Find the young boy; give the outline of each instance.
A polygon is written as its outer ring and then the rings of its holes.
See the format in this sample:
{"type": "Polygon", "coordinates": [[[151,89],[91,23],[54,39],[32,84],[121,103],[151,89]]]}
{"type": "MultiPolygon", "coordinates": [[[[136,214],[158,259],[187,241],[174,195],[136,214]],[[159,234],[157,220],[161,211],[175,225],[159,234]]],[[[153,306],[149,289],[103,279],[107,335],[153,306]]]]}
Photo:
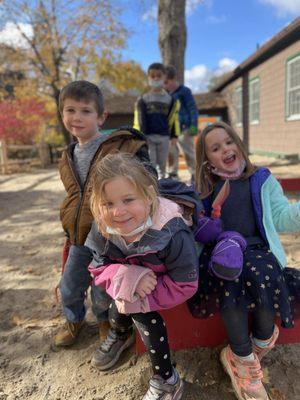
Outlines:
{"type": "Polygon", "coordinates": [[[147,73],[150,90],[141,96],[137,101],[135,106],[134,127],[140,130],[146,135],[149,148],[149,153],[150,159],[154,167],[158,169],[159,178],[164,178],[166,174],[166,167],[169,149],[170,136],[172,144],[176,143],[176,139],[180,132],[178,113],[180,105],[179,102],[173,100],[172,98],[163,88],[166,76],[164,64],[158,63],[154,63],[149,66],[147,73]]]}
{"type": "Polygon", "coordinates": [[[197,126],[198,122],[198,110],[193,96],[190,89],[188,87],[179,84],[176,70],[174,66],[166,66],[166,74],[165,89],[170,93],[174,100],[180,100],[180,109],[179,113],[180,129],[181,133],[178,138],[178,143],[175,145],[170,147],[170,157],[172,160],[170,167],[170,178],[178,178],[179,156],[179,150],[181,150],[184,155],[188,169],[191,175],[191,180],[193,184],[195,173],[196,158],[195,154],[194,137],[198,132],[197,126]]]}
{"type": "MultiPolygon", "coordinates": [[[[85,295],[91,281],[90,275],[87,268],[93,257],[91,250],[84,246],[85,240],[90,230],[93,219],[90,209],[89,201],[91,190],[90,183],[93,167],[96,162],[107,154],[116,150],[135,154],[143,162],[150,165],[149,157],[145,138],[140,132],[133,130],[117,130],[108,135],[101,133],[99,129],[106,119],[102,94],[99,88],[92,83],[85,81],[75,81],[62,88],[59,98],[59,108],[65,128],[79,141],[70,144],[64,152],[59,166],[61,178],[67,193],[66,197],[61,206],[60,215],[63,228],[70,243],[69,254],[65,265],[60,283],[62,309],[67,321],[54,338],[54,345],[58,347],[63,346],[70,346],[75,342],[82,327],[86,311],[85,304],[85,295]]],[[[100,335],[100,340],[104,339],[108,331],[107,312],[109,304],[109,299],[104,290],[92,285],[91,292],[93,311],[99,323],[100,335]]]]}

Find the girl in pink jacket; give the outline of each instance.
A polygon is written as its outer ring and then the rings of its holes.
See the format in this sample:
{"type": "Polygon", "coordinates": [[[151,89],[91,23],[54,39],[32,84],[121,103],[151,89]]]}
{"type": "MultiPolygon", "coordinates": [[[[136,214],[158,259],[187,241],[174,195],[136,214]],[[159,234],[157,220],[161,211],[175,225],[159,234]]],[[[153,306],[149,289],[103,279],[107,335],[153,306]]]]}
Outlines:
{"type": "Polygon", "coordinates": [[[92,364],[101,370],[109,369],[117,362],[122,351],[133,342],[132,325],[136,326],[148,351],[154,373],[144,400],[159,399],[180,399],[183,391],[183,383],[171,362],[166,326],[158,311],[170,308],[185,301],[193,295],[197,289],[198,263],[192,232],[184,220],[179,205],[172,201],[158,196],[157,181],[140,162],[131,155],[121,154],[107,155],[95,168],[91,200],[91,208],[96,220],[85,244],[93,251],[94,257],[89,269],[93,276],[95,284],[104,287],[112,299],[109,311],[110,330],[107,337],[98,350],[92,360],[92,364]]]}

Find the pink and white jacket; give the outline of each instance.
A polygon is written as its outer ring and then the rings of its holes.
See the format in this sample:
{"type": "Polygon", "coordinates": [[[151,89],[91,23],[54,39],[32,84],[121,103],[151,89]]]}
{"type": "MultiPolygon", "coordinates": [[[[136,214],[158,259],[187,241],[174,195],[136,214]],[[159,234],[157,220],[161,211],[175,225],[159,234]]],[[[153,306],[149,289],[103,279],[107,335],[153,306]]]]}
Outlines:
{"type": "Polygon", "coordinates": [[[93,251],[94,257],[89,269],[94,278],[94,284],[104,287],[106,291],[116,302],[119,312],[128,314],[168,309],[186,301],[196,292],[198,283],[198,259],[194,240],[192,232],[184,221],[180,212],[180,207],[174,202],[161,197],[159,208],[153,219],[153,225],[143,235],[138,242],[134,242],[127,246],[118,245],[119,241],[115,240],[112,234],[109,239],[103,237],[98,231],[96,224],[94,223],[86,241],[85,245],[93,251]],[[149,268],[156,273],[158,283],[152,293],[141,299],[135,292],[137,285],[142,277],[149,272],[149,268]]]}

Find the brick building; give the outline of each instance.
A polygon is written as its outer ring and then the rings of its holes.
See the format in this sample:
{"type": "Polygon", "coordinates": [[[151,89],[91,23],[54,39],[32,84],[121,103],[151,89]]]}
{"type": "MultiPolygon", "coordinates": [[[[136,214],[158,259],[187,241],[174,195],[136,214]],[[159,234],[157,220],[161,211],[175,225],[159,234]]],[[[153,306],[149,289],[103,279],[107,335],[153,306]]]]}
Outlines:
{"type": "Polygon", "coordinates": [[[228,107],[228,119],[240,134],[251,151],[281,154],[300,154],[300,17],[290,24],[262,46],[253,54],[233,70],[214,90],[223,95],[228,107]]]}

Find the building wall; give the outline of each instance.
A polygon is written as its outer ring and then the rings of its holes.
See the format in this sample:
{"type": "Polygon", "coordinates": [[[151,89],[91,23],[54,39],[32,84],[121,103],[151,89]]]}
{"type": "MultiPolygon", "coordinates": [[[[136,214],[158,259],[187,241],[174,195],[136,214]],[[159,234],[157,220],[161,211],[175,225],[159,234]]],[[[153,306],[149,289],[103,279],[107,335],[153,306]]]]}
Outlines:
{"type": "Polygon", "coordinates": [[[127,126],[132,126],[133,124],[133,113],[131,114],[110,114],[105,122],[103,126],[103,129],[116,129],[122,126],[129,125],[127,126]]]}
{"type": "MultiPolygon", "coordinates": [[[[300,53],[300,41],[298,41],[249,72],[249,82],[254,78],[259,78],[260,82],[260,117],[258,125],[249,123],[249,139],[250,151],[262,151],[286,154],[300,154],[300,120],[288,121],[285,116],[286,98],[286,63],[287,59],[300,53]]],[[[230,121],[242,136],[242,126],[236,126],[236,112],[234,102],[234,93],[236,88],[242,85],[242,80],[241,78],[226,87],[223,91],[229,106],[228,109],[230,121]]]]}

